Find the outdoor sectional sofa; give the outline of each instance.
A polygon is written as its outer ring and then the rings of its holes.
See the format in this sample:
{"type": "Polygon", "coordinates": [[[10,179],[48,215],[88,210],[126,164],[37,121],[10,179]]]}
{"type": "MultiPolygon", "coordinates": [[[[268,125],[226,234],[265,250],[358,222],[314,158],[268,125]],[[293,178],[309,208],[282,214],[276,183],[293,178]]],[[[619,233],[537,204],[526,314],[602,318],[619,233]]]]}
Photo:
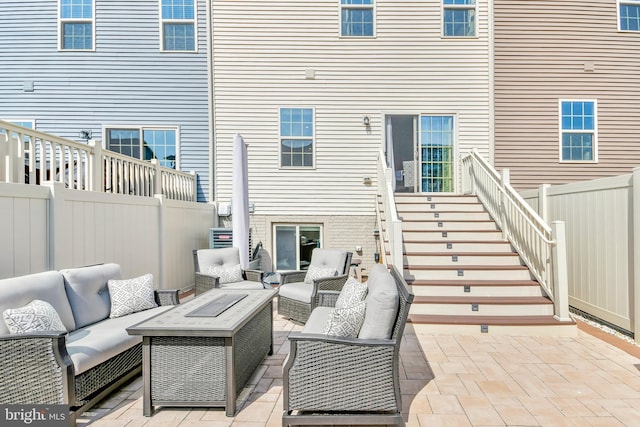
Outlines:
{"type": "MultiPolygon", "coordinates": [[[[0,311],[4,318],[0,323],[0,404],[57,404],[70,406],[70,420],[73,425],[77,416],[141,371],[142,353],[140,336],[131,336],[127,333],[126,328],[166,310],[178,303],[178,295],[176,290],[153,291],[151,283],[147,283],[149,289],[147,300],[155,298],[156,307],[112,318],[112,305],[107,281],[112,280],[122,283],[120,266],[116,264],[106,264],[56,271],[51,271],[0,280],[0,311]],[[44,301],[52,306],[64,327],[67,331],[29,332],[11,335],[6,315],[8,308],[11,312],[34,301],[44,301]]],[[[125,295],[129,304],[138,299],[125,295]]]]}

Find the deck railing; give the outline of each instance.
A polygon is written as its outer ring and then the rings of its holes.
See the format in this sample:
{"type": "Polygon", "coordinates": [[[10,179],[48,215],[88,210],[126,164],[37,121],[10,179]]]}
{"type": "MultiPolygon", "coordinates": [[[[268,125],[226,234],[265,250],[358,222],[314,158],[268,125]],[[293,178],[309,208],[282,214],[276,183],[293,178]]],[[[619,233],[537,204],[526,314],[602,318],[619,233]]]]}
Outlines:
{"type": "Polygon", "coordinates": [[[378,194],[381,196],[385,218],[385,227],[382,226],[382,219],[378,209],[375,210],[378,212],[378,228],[381,233],[386,233],[386,239],[389,243],[390,259],[387,259],[384,242],[385,236],[380,235],[381,255],[381,260],[385,265],[392,264],[400,271],[404,271],[403,249],[402,222],[398,216],[394,198],[393,177],[393,169],[387,168],[384,154],[381,150],[378,155],[378,167],[377,176],[378,194]]]}
{"type": "Polygon", "coordinates": [[[144,196],[164,195],[169,199],[187,201],[197,201],[196,177],[194,172],[186,173],[159,166],[158,160],[144,161],[103,149],[101,144],[90,141],[85,144],[26,128],[0,120],[0,182],[39,184],[46,181],[53,181],[62,183],[68,188],[90,191],[95,191],[144,196]]]}
{"type": "Polygon", "coordinates": [[[502,230],[504,238],[510,241],[532,273],[554,303],[556,317],[561,320],[569,320],[567,269],[564,222],[555,220],[550,227],[510,185],[508,170],[504,169],[501,175],[478,154],[475,149],[462,159],[462,171],[463,193],[476,195],[502,230]]]}

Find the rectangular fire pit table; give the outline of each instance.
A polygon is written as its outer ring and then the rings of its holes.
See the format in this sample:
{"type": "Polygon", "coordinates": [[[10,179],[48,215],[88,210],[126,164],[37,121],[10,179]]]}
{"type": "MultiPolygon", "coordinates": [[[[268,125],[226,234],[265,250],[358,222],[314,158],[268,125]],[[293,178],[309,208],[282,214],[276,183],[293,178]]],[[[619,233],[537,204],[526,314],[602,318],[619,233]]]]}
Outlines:
{"type": "Polygon", "coordinates": [[[164,313],[137,324],[127,329],[129,335],[143,335],[143,414],[150,417],[154,406],[186,406],[225,407],[227,417],[235,414],[237,397],[266,355],[273,353],[273,300],[277,290],[253,290],[249,291],[213,289],[164,313]],[[240,298],[236,303],[232,302],[233,296],[240,298]],[[224,310],[216,316],[216,311],[224,310]]]}

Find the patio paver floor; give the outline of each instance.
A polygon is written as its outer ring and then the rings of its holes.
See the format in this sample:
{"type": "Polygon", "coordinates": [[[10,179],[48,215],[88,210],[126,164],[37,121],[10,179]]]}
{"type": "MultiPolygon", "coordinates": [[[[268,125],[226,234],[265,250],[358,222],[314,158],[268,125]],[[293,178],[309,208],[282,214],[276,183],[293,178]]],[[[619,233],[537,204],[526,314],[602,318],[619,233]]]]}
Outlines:
{"type": "MultiPolygon", "coordinates": [[[[580,327],[576,338],[565,337],[416,335],[408,324],[401,347],[401,386],[406,424],[410,427],[461,426],[640,426],[640,351],[628,353],[617,346],[586,332],[587,328],[580,327]]],[[[77,425],[105,426],[228,427],[260,427],[281,425],[282,403],[282,382],[281,367],[289,348],[286,338],[290,331],[303,328],[275,314],[275,331],[274,354],[266,358],[240,397],[239,410],[234,418],[226,417],[223,408],[160,408],[150,417],[142,416],[142,381],[139,377],[81,416],[77,425]]]]}

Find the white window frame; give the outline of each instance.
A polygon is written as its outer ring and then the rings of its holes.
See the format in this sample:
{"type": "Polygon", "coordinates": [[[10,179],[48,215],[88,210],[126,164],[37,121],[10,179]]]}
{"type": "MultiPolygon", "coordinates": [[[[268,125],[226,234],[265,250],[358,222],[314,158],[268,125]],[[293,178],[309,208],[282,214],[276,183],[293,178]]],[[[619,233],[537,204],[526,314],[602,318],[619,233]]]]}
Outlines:
{"type": "Polygon", "coordinates": [[[296,243],[296,265],[294,269],[288,270],[278,270],[277,267],[278,256],[277,249],[277,233],[276,231],[278,227],[296,227],[296,242],[300,241],[300,227],[315,227],[319,228],[319,234],[320,248],[322,248],[324,243],[324,224],[320,223],[273,223],[272,226],[273,248],[272,248],[274,256],[273,261],[273,266],[275,270],[279,272],[292,271],[297,271],[301,270],[300,261],[300,246],[296,243]]]}
{"type": "Polygon", "coordinates": [[[340,38],[351,39],[368,39],[375,38],[377,33],[377,0],[372,0],[372,4],[342,4],[342,0],[338,0],[338,4],[339,24],[338,33],[340,38]],[[372,35],[360,35],[362,36],[344,35],[342,33],[342,9],[371,9],[373,18],[373,31],[372,35]]]}
{"type": "Polygon", "coordinates": [[[626,33],[639,33],[640,29],[638,30],[625,30],[621,28],[621,15],[620,13],[621,5],[632,5],[636,6],[640,8],[640,1],[636,0],[617,0],[617,23],[618,31],[626,33]]]}
{"type": "Polygon", "coordinates": [[[142,160],[144,137],[144,130],[153,130],[174,131],[176,138],[176,149],[175,170],[180,171],[180,126],[159,126],[155,125],[117,124],[110,124],[108,125],[103,125],[102,130],[102,145],[103,149],[110,150],[108,146],[108,131],[114,129],[139,130],[140,134],[140,158],[130,157],[138,160],[142,160]]]}
{"type": "Polygon", "coordinates": [[[563,98],[558,100],[558,131],[559,135],[558,140],[558,153],[559,163],[566,164],[591,164],[598,163],[598,105],[596,99],[563,98]],[[573,133],[592,134],[593,136],[592,148],[593,152],[592,160],[564,160],[562,150],[563,135],[565,132],[562,127],[562,102],[589,102],[593,103],[594,109],[594,129],[591,131],[581,131],[567,130],[567,133],[573,133]]]}
{"type": "Polygon", "coordinates": [[[164,19],[162,16],[162,0],[158,0],[159,10],[158,8],[159,28],[159,32],[160,52],[167,53],[198,53],[198,4],[197,0],[193,0],[194,14],[193,19],[164,19]],[[194,50],[167,50],[164,46],[164,23],[192,24],[194,29],[194,50]]]}
{"type": "Polygon", "coordinates": [[[95,0],[91,0],[92,14],[91,19],[63,18],[61,16],[62,9],[61,0],[58,0],[58,10],[57,14],[58,24],[58,51],[71,52],[77,51],[80,52],[88,52],[96,50],[96,40],[95,17],[96,13],[95,6],[95,0]],[[64,35],[63,26],[67,23],[90,23],[92,28],[92,45],[90,49],[72,49],[64,48],[63,33],[64,35]]]}
{"type": "Polygon", "coordinates": [[[316,113],[314,107],[304,106],[280,106],[278,109],[278,125],[277,123],[278,131],[278,167],[282,170],[315,170],[317,166],[316,165],[316,113]],[[313,136],[311,138],[305,137],[283,137],[281,133],[281,113],[282,109],[310,109],[312,113],[313,136]],[[283,166],[282,161],[282,139],[291,139],[293,138],[300,139],[311,139],[312,143],[312,158],[313,166],[283,166]]]}
{"type": "Polygon", "coordinates": [[[479,37],[478,33],[479,23],[479,0],[475,0],[473,5],[445,5],[443,0],[440,1],[441,11],[441,37],[447,39],[471,39],[479,37]],[[449,9],[462,10],[475,10],[475,21],[474,34],[469,36],[457,36],[445,35],[445,10],[451,10],[449,9]]]}

